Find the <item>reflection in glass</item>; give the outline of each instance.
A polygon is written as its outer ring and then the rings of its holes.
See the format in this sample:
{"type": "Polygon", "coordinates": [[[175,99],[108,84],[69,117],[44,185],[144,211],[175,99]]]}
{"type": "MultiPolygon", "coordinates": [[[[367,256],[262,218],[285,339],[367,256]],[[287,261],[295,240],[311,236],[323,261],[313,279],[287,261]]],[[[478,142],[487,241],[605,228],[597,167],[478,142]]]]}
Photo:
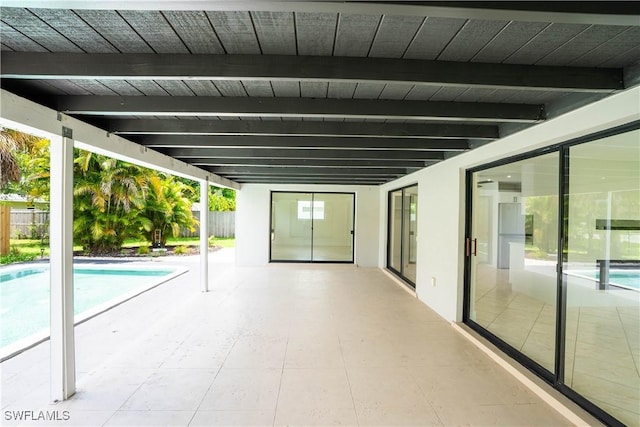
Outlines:
{"type": "Polygon", "coordinates": [[[324,201],[316,201],[298,200],[298,220],[308,220],[312,219],[317,220],[324,220],[324,201]]]}
{"type": "Polygon", "coordinates": [[[402,190],[390,192],[390,213],[389,236],[389,266],[399,272],[402,272],[402,259],[401,261],[402,251],[401,247],[402,239],[402,190]]]}
{"type": "Polygon", "coordinates": [[[558,194],[558,153],[553,153],[480,171],[473,174],[472,214],[471,219],[472,235],[466,245],[471,256],[470,299],[469,318],[474,321],[551,372],[555,366],[555,339],[557,284],[558,194]]]}
{"type": "Polygon", "coordinates": [[[414,186],[403,189],[389,192],[389,237],[388,266],[415,285],[416,280],[417,235],[418,186],[414,186]]]}
{"type": "Polygon", "coordinates": [[[404,242],[403,255],[404,260],[403,267],[403,275],[415,284],[416,280],[417,241],[417,214],[418,188],[415,186],[405,189],[404,196],[404,209],[403,213],[404,219],[404,227],[403,244],[404,242]]]}
{"type": "Polygon", "coordinates": [[[312,260],[317,261],[353,261],[353,220],[354,194],[328,194],[314,193],[313,208],[313,245],[312,260]]]}
{"type": "Polygon", "coordinates": [[[564,383],[627,425],[640,425],[640,299],[640,131],[637,130],[570,147],[566,207],[567,211],[563,275],[563,283],[567,290],[567,311],[565,345],[565,370],[564,383]]]}
{"type": "Polygon", "coordinates": [[[312,193],[272,193],[271,238],[271,260],[311,261],[311,248],[312,228],[311,211],[312,193]],[[309,210],[305,213],[305,206],[309,210]]]}

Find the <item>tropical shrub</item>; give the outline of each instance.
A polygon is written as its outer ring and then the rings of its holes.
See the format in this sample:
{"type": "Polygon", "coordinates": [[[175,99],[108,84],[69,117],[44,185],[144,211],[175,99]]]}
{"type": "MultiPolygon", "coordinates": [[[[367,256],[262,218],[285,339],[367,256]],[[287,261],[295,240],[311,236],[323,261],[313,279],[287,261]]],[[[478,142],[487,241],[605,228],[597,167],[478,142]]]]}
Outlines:
{"type": "Polygon", "coordinates": [[[82,245],[84,250],[94,253],[107,253],[119,250],[125,239],[139,236],[142,223],[141,211],[144,207],[148,178],[143,168],[119,160],[89,152],[77,150],[74,169],[74,241],[82,245]]]}
{"type": "Polygon", "coordinates": [[[236,211],[236,194],[234,190],[215,187],[214,186],[209,194],[209,198],[208,203],[209,211],[236,211]]]}
{"type": "Polygon", "coordinates": [[[10,248],[9,253],[5,255],[0,255],[0,265],[15,263],[22,262],[32,261],[37,258],[37,254],[22,253],[17,247],[12,245],[10,248]]]}
{"type": "Polygon", "coordinates": [[[182,228],[187,228],[193,231],[198,223],[191,210],[192,203],[189,198],[190,194],[194,192],[193,188],[183,182],[175,180],[172,177],[157,173],[152,173],[148,179],[147,197],[140,213],[140,220],[142,233],[149,243],[154,244],[155,230],[160,230],[160,244],[164,246],[169,236],[177,238],[182,228]]]}
{"type": "Polygon", "coordinates": [[[187,246],[181,245],[183,246],[178,246],[174,248],[173,253],[177,255],[179,255],[186,254],[190,252],[190,250],[187,246]]]}

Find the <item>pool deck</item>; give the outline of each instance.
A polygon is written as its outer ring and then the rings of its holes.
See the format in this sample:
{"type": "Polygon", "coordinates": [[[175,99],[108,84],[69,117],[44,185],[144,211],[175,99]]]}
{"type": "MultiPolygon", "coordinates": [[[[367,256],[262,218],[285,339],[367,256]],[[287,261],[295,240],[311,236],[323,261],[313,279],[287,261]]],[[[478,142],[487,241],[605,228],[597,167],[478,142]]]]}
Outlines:
{"type": "Polygon", "coordinates": [[[560,409],[574,418],[566,418],[463,335],[458,328],[450,324],[404,290],[381,270],[345,265],[278,264],[257,268],[235,267],[232,249],[223,249],[210,256],[210,293],[200,293],[198,257],[161,257],[146,262],[187,266],[190,271],[76,327],[77,393],[70,400],[56,404],[49,404],[49,345],[48,341],[0,364],[2,379],[1,397],[2,425],[158,426],[259,425],[447,426],[452,425],[550,426],[599,423],[529,374],[522,374],[567,406],[560,409]],[[25,411],[44,411],[69,420],[16,422],[12,417],[25,411]]]}

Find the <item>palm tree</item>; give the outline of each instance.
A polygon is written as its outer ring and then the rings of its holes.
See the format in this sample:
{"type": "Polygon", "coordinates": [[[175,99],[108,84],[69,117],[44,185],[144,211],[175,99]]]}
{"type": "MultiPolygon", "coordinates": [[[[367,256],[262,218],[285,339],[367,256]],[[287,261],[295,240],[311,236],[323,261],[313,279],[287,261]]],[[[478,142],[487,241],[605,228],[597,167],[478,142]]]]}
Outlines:
{"type": "MultiPolygon", "coordinates": [[[[23,169],[34,171],[27,168],[25,164],[25,154],[30,154],[26,158],[31,158],[41,163],[40,154],[43,150],[48,152],[48,141],[25,133],[0,127],[0,191],[7,192],[17,192],[23,194],[37,189],[44,188],[48,196],[48,179],[38,181],[46,181],[47,184],[43,186],[40,182],[33,187],[22,182],[23,169]],[[19,184],[18,187],[12,184],[19,184]]],[[[0,255],[6,255],[9,251],[10,242],[8,237],[10,233],[10,216],[11,208],[7,205],[1,205],[0,219],[0,255]]],[[[31,194],[36,197],[41,194],[31,194]]]]}
{"type": "Polygon", "coordinates": [[[188,228],[193,231],[197,221],[193,216],[191,209],[192,203],[187,197],[194,192],[193,188],[182,182],[176,180],[171,176],[166,176],[154,172],[150,177],[146,202],[141,215],[143,233],[150,243],[159,243],[164,246],[168,237],[178,237],[182,228],[188,228]],[[154,242],[156,229],[160,231],[160,242],[154,242]]]}
{"type": "Polygon", "coordinates": [[[0,128],[0,189],[4,188],[13,182],[19,182],[21,178],[22,174],[17,154],[28,149],[29,145],[36,137],[16,131],[4,128],[0,128]]]}
{"type": "Polygon", "coordinates": [[[144,168],[105,156],[78,150],[75,157],[74,200],[74,233],[75,241],[81,244],[85,250],[96,252],[111,252],[119,250],[126,238],[138,236],[141,225],[140,211],[144,207],[148,183],[147,172],[144,168]]]}
{"type": "Polygon", "coordinates": [[[0,127],[0,190],[7,192],[13,192],[34,197],[42,197],[47,198],[49,194],[49,143],[47,139],[0,127]]]}

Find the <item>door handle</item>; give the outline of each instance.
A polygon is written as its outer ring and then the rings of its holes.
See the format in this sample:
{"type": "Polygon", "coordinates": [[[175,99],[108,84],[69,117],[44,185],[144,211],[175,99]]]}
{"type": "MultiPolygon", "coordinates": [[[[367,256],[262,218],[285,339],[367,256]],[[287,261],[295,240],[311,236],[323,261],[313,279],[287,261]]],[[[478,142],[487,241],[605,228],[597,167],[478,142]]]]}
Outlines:
{"type": "Polygon", "coordinates": [[[472,256],[470,255],[477,256],[477,238],[472,239],[468,238],[466,238],[466,248],[465,252],[467,257],[472,256]],[[473,243],[473,250],[472,247],[472,241],[473,243]]]}

